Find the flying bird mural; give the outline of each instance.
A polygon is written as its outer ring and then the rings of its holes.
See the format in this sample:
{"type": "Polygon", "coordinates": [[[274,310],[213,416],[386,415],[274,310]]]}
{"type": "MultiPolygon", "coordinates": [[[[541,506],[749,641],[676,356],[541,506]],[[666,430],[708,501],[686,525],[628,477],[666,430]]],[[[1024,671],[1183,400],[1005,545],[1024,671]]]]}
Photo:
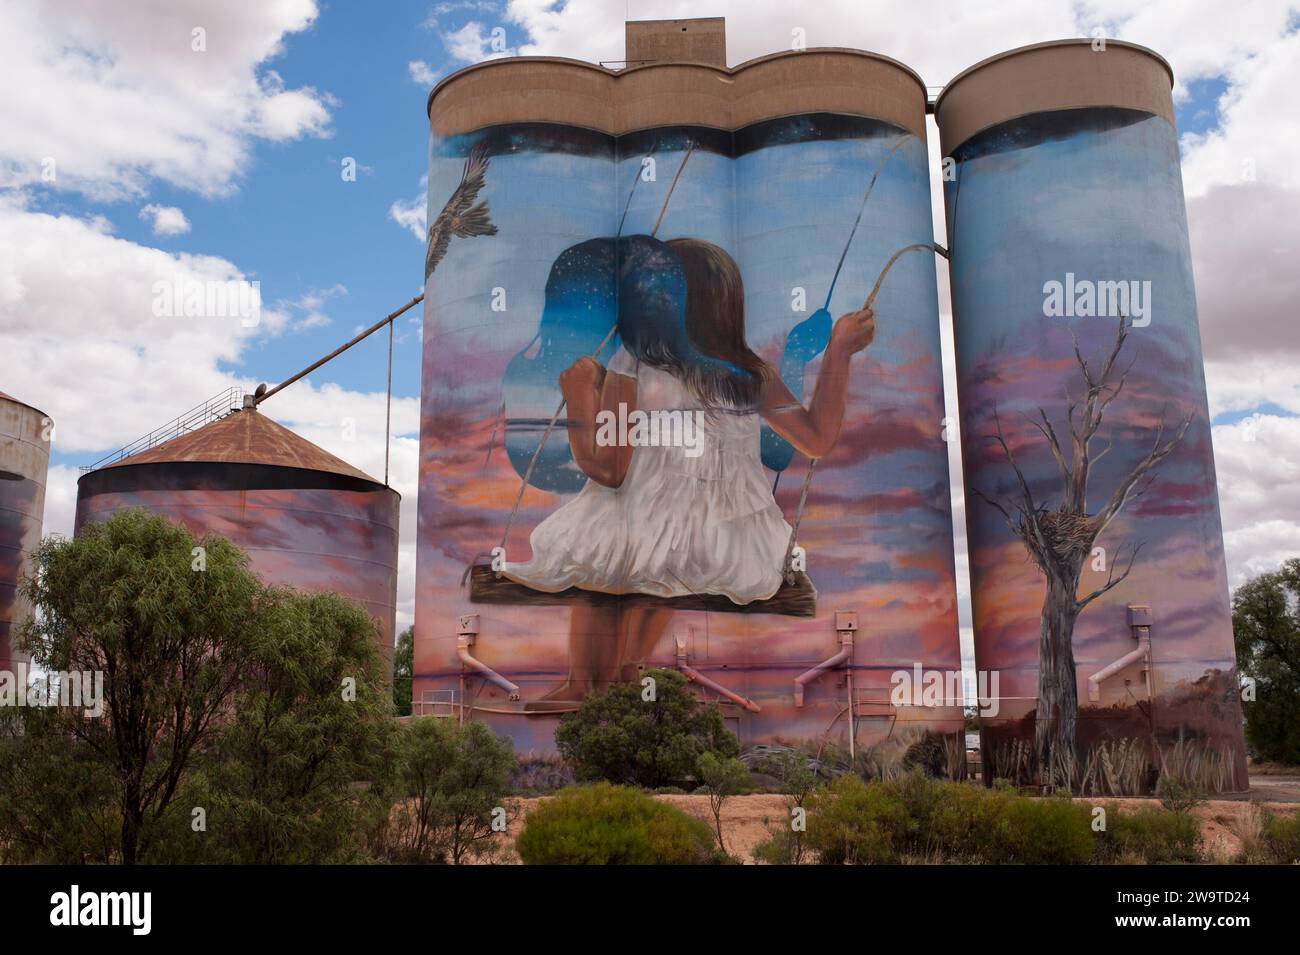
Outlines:
{"type": "Polygon", "coordinates": [[[465,162],[460,182],[438,216],[429,227],[424,275],[426,282],[446,254],[452,237],[494,236],[497,230],[490,220],[487,201],[474,203],[485,183],[485,174],[489,164],[484,143],[479,143],[471,151],[465,162]]]}

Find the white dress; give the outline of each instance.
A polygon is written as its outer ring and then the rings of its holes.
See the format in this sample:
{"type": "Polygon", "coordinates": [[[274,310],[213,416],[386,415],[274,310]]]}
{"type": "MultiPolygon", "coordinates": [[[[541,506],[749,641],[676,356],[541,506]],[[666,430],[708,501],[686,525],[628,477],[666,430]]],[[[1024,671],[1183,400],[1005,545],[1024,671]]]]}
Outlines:
{"type": "MultiPolygon", "coordinates": [[[[722,411],[704,416],[700,455],[689,457],[682,447],[635,447],[624,482],[615,490],[590,479],[579,493],[542,521],[530,535],[532,559],[525,563],[506,563],[502,575],[536,590],[555,593],[571,587],[616,594],[637,593],[666,597],[706,594],[723,595],[740,605],[774,596],[782,581],[782,567],[791,530],[775,500],[760,458],[760,415],[722,411]]],[[[700,408],[700,404],[672,374],[637,362],[622,348],[611,361],[608,369],[637,379],[637,407],[645,411],[700,408]]]]}

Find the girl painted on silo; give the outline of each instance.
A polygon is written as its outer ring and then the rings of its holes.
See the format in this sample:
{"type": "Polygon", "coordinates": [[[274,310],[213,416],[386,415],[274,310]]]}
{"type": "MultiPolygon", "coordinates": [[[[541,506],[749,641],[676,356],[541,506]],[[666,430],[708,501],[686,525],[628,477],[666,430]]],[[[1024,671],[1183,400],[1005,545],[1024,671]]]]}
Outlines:
{"type": "MultiPolygon", "coordinates": [[[[843,424],[850,358],[873,341],[876,326],[870,308],[845,314],[835,324],[811,401],[805,408],[770,366],[749,348],[745,336],[743,283],[736,262],[719,246],[695,239],[660,240],[633,235],[617,241],[619,349],[606,368],[589,356],[574,361],[558,378],[568,407],[569,442],[575,463],[590,478],[580,491],[532,530],[531,561],[505,564],[503,576],[542,592],[556,593],[572,587],[610,594],[638,593],[667,598],[706,594],[725,596],[739,606],[770,598],[780,589],[791,530],[775,500],[760,459],[760,428],[763,421],[809,458],[823,457],[834,447],[843,424]],[[622,424],[643,417],[634,413],[681,412],[682,426],[666,441],[622,424]]],[[[631,677],[627,669],[648,657],[670,621],[669,608],[573,606],[570,619],[568,679],[543,700],[576,700],[612,680],[631,677]]]]}

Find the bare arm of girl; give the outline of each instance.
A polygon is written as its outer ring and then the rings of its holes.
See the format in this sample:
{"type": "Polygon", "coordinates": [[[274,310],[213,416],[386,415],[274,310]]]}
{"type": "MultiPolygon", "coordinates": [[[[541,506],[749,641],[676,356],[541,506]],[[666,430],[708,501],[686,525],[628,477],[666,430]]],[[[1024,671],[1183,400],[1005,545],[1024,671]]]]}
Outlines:
{"type": "Polygon", "coordinates": [[[625,404],[629,412],[636,407],[636,379],[608,371],[593,358],[584,355],[560,375],[559,381],[562,393],[567,402],[570,445],[575,462],[593,481],[615,489],[622,484],[630,464],[633,448],[616,444],[604,446],[597,443],[597,414],[602,411],[609,411],[617,415],[620,403],[625,404]]]}
{"type": "Polygon", "coordinates": [[[802,453],[811,458],[820,458],[829,452],[837,442],[843,423],[851,356],[869,346],[875,336],[875,321],[873,309],[864,309],[841,316],[836,322],[822,360],[812,399],[807,409],[775,375],[765,385],[760,401],[761,414],[770,426],[802,453]]]}

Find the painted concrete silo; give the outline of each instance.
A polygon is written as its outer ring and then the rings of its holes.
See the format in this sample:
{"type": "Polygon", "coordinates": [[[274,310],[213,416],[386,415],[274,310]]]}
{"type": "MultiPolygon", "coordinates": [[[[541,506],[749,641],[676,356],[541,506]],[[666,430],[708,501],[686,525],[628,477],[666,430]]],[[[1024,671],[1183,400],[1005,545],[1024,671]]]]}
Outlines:
{"type": "Polygon", "coordinates": [[[394,641],[399,501],[398,493],[246,405],[198,429],[83,475],[79,481],[76,528],[107,518],[122,508],[139,507],[164,515],[199,535],[216,533],[232,541],[248,554],[252,568],[265,582],[311,591],[336,592],[360,603],[370,612],[379,629],[380,649],[390,669],[394,641]]]}
{"type": "Polygon", "coordinates": [[[1151,787],[1161,767],[1209,791],[1240,790],[1246,786],[1244,748],[1219,510],[1168,65],[1156,53],[1130,44],[1082,40],[1028,46],[982,62],[954,78],[938,101],[936,115],[951,173],[945,182],[957,351],[977,667],[1000,674],[1000,712],[984,720],[984,757],[991,776],[1037,777],[1094,792],[1136,792],[1151,787]]]}
{"type": "Polygon", "coordinates": [[[42,412],[0,392],[0,671],[14,672],[16,664],[27,661],[27,654],[20,654],[14,644],[17,628],[29,617],[30,609],[18,594],[18,582],[29,570],[28,555],[40,543],[52,423],[42,412]]]}
{"type": "Polygon", "coordinates": [[[955,692],[900,698],[894,675],[959,673],[936,291],[925,144],[925,89],[914,73],[887,58],[849,49],[777,54],[727,69],[721,20],[628,24],[628,67],[617,71],[573,60],[515,57],[470,67],[445,79],[432,91],[414,685],[415,711],[484,719],[525,748],[550,749],[558,712],[574,709],[586,694],[655,667],[677,668],[720,705],[743,740],[829,740],[847,748],[890,736],[961,730],[955,692]],[[896,251],[910,247],[879,282],[875,340],[864,346],[862,306],[896,251]]]}

